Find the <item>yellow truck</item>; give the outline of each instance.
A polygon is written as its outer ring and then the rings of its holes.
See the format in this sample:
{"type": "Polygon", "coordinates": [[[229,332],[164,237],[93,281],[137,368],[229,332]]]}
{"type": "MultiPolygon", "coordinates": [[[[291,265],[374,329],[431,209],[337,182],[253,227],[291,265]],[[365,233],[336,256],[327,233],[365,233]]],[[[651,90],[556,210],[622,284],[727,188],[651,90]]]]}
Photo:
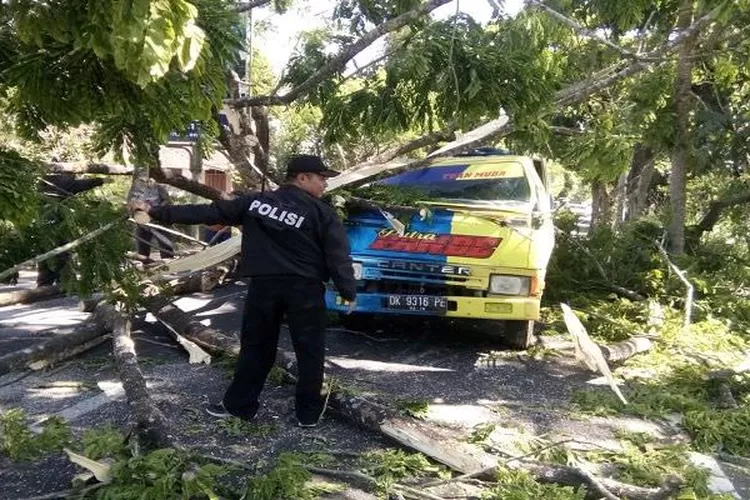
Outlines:
{"type": "MultiPolygon", "coordinates": [[[[350,315],[340,315],[345,324],[361,325],[376,315],[432,316],[470,320],[484,331],[503,338],[509,347],[524,349],[532,343],[534,321],[539,318],[546,269],[554,244],[551,198],[547,171],[543,161],[494,149],[479,149],[465,155],[442,158],[423,168],[395,175],[377,182],[386,185],[419,190],[427,195],[419,205],[428,208],[415,214],[403,225],[392,219],[389,213],[376,209],[359,211],[348,216],[345,223],[351,245],[358,290],[357,310],[350,315]]],[[[344,312],[347,307],[331,287],[325,296],[329,310],[344,312]]]]}

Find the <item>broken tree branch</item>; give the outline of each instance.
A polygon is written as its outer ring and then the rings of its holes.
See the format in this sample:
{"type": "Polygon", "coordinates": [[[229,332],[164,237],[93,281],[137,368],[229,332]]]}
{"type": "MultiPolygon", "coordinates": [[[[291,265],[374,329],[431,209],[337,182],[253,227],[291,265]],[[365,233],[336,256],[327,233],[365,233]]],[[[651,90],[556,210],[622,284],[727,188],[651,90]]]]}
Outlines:
{"type": "Polygon", "coordinates": [[[20,371],[28,369],[37,370],[77,355],[102,343],[108,337],[105,337],[106,329],[101,325],[93,321],[74,327],[61,328],[56,330],[57,335],[48,340],[23,349],[0,356],[0,375],[15,371],[20,371]]]}
{"type": "Polygon", "coordinates": [[[706,378],[709,380],[723,379],[746,373],[750,371],[750,357],[748,357],[736,366],[731,368],[711,371],[706,374],[706,378]]]}
{"type": "Polygon", "coordinates": [[[52,172],[87,174],[120,175],[132,175],[134,168],[123,165],[114,165],[99,163],[73,162],[51,162],[47,164],[48,170],[52,172]]]}
{"type": "Polygon", "coordinates": [[[0,272],[0,280],[1,280],[27,266],[33,265],[66,252],[84,243],[97,237],[101,234],[115,226],[121,221],[128,217],[123,215],[121,218],[113,222],[107,224],[73,241],[42,254],[27,260],[13,267],[0,272]]]}
{"type": "Polygon", "coordinates": [[[95,310],[91,318],[80,325],[56,329],[56,335],[50,339],[27,348],[12,352],[0,357],[0,375],[13,371],[29,369],[40,369],[60,361],[68,359],[100,344],[106,339],[105,334],[112,329],[114,318],[111,307],[101,303],[95,310]]]}
{"type": "Polygon", "coordinates": [[[719,220],[721,215],[726,209],[743,204],[750,203],[750,193],[746,193],[741,195],[711,201],[707,211],[696,225],[690,228],[690,232],[693,237],[700,238],[706,232],[710,232],[719,220]]]}
{"type": "Polygon", "coordinates": [[[456,136],[454,127],[447,128],[447,130],[429,133],[406,143],[393,147],[367,160],[367,164],[375,164],[384,163],[417,150],[443,142],[455,140],[456,136]]]}
{"type": "Polygon", "coordinates": [[[572,467],[581,477],[585,479],[589,486],[589,491],[602,498],[609,500],[621,500],[619,496],[614,495],[604,484],[585,468],[584,464],[579,464],[579,465],[572,467]]]}
{"type": "Polygon", "coordinates": [[[402,14],[379,25],[342,50],[306,80],[281,96],[275,95],[253,96],[227,100],[227,104],[234,107],[240,107],[270,105],[283,105],[288,104],[309,93],[328,77],[343,70],[349,61],[384,35],[393,32],[426,15],[442,5],[449,3],[452,0],[429,0],[429,1],[412,10],[402,14]]]}
{"type": "MultiPolygon", "coordinates": [[[[136,443],[140,450],[148,450],[169,447],[171,443],[169,437],[168,424],[166,419],[150,398],[144,377],[138,365],[133,341],[130,335],[130,319],[119,314],[114,318],[113,327],[113,353],[118,371],[135,424],[136,443]]],[[[114,310],[114,306],[110,306],[114,310]]]]}
{"type": "Polygon", "coordinates": [[[55,285],[49,285],[47,286],[41,286],[31,289],[18,290],[9,292],[0,293],[0,307],[2,307],[17,304],[23,304],[53,298],[59,296],[63,293],[59,286],[55,285]]]}
{"type": "Polygon", "coordinates": [[[686,292],[684,310],[684,317],[683,328],[687,331],[690,327],[691,323],[694,288],[686,276],[686,272],[680,269],[671,261],[667,252],[663,246],[659,241],[654,241],[662,257],[665,261],[670,269],[675,272],[675,273],[685,286],[686,292]]]}
{"type": "Polygon", "coordinates": [[[645,337],[633,337],[624,341],[612,344],[600,346],[603,355],[608,362],[620,362],[630,358],[634,355],[648,351],[651,348],[652,344],[651,340],[645,337]]]}
{"type": "Polygon", "coordinates": [[[204,242],[184,233],[163,226],[152,222],[146,223],[140,223],[136,222],[133,218],[129,218],[128,221],[134,224],[143,226],[158,230],[159,231],[173,235],[194,243],[197,243],[204,247],[208,247],[208,243],[204,242]]]}
{"type": "Polygon", "coordinates": [[[171,170],[164,171],[159,165],[153,165],[149,170],[149,176],[157,182],[175,187],[210,200],[230,199],[234,197],[231,194],[223,192],[201,183],[187,178],[180,174],[176,173],[171,170]]]}
{"type": "MultiPolygon", "coordinates": [[[[661,488],[647,488],[630,485],[608,478],[597,478],[598,482],[612,494],[622,498],[637,500],[664,500],[670,498],[679,490],[682,483],[674,477],[670,477],[661,488]]],[[[522,461],[516,465],[512,465],[511,468],[520,468],[530,473],[537,481],[575,487],[582,483],[586,484],[591,488],[592,486],[577,468],[565,466],[553,466],[536,462],[522,461]]]]}
{"type": "Polygon", "coordinates": [[[537,0],[528,0],[529,4],[537,7],[564,24],[570,27],[579,35],[583,37],[595,40],[614,50],[623,56],[634,59],[639,58],[636,54],[613,43],[607,39],[604,35],[588,29],[578,24],[575,20],[571,19],[541,2],[537,0]]]}
{"type": "Polygon", "coordinates": [[[328,477],[346,482],[346,483],[365,490],[370,491],[376,490],[379,486],[377,480],[372,476],[356,471],[347,471],[330,469],[311,466],[305,466],[305,469],[310,473],[328,477]]]}
{"type": "Polygon", "coordinates": [[[239,13],[243,13],[252,9],[262,7],[267,5],[271,3],[271,0],[252,0],[252,1],[241,3],[234,7],[235,12],[239,13]]]}
{"type": "Polygon", "coordinates": [[[716,386],[716,407],[720,409],[738,409],[739,406],[732,392],[729,382],[725,380],[719,380],[716,386]]]}
{"type": "MultiPolygon", "coordinates": [[[[638,61],[632,61],[624,65],[620,62],[599,72],[584,80],[562,89],[556,93],[549,109],[558,109],[575,104],[627,77],[637,74],[651,66],[649,58],[659,58],[674,51],[689,38],[715,20],[724,8],[723,4],[694,22],[691,26],[678,34],[661,46],[640,56],[638,61]]],[[[484,124],[464,134],[458,139],[444,146],[424,159],[407,162],[382,165],[359,164],[347,170],[329,182],[329,190],[351,184],[355,186],[375,179],[385,175],[390,175],[423,167],[438,157],[448,156],[462,150],[468,150],[497,140],[515,131],[515,125],[506,118],[502,117],[484,124]],[[363,171],[362,166],[369,166],[368,171],[363,171]]]]}

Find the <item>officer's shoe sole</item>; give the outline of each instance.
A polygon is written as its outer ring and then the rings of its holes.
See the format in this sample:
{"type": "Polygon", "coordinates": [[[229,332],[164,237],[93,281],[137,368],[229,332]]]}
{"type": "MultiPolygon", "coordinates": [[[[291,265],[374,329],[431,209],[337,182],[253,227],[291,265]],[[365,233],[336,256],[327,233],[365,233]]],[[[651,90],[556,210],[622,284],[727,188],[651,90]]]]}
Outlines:
{"type": "Polygon", "coordinates": [[[217,404],[211,404],[206,407],[206,412],[210,415],[216,418],[222,419],[226,419],[234,417],[241,419],[248,422],[255,420],[256,414],[251,417],[235,415],[229,412],[221,402],[217,404]]]}
{"type": "Polygon", "coordinates": [[[314,428],[318,426],[320,420],[318,420],[314,422],[303,422],[298,420],[297,425],[301,428],[314,428]]]}

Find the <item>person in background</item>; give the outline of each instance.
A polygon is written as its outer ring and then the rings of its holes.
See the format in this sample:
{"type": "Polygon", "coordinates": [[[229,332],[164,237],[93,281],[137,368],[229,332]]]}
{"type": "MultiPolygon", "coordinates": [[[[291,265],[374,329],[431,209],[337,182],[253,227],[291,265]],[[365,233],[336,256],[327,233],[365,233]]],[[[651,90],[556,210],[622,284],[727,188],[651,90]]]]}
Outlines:
{"type": "MultiPolygon", "coordinates": [[[[60,174],[52,174],[43,176],[38,187],[39,191],[50,201],[62,201],[77,194],[93,189],[106,183],[113,182],[110,178],[77,179],[71,174],[64,173],[60,174]]],[[[66,252],[49,259],[39,262],[37,266],[37,287],[50,286],[60,281],[62,270],[70,258],[70,254],[66,252]]],[[[60,222],[59,217],[53,213],[46,222],[51,225],[55,225],[60,222]]],[[[57,246],[65,245],[68,241],[58,240],[57,246]]]]}
{"type": "MultiPolygon", "coordinates": [[[[150,260],[151,251],[154,246],[158,249],[161,259],[169,259],[174,258],[174,245],[169,235],[159,230],[145,226],[137,225],[134,235],[136,252],[150,260]]],[[[153,207],[168,206],[171,202],[169,194],[164,186],[149,178],[147,172],[138,174],[132,185],[127,197],[129,202],[143,202],[153,207]]]]}
{"type": "Polygon", "coordinates": [[[219,224],[206,226],[203,230],[203,241],[210,244],[208,246],[213,246],[228,240],[231,236],[231,227],[219,224]]]}
{"type": "Polygon", "coordinates": [[[296,155],[288,161],[286,181],[280,188],[272,192],[253,193],[230,200],[218,200],[209,205],[154,206],[142,201],[131,203],[130,209],[137,218],[149,218],[135,212],[142,211],[155,220],[168,223],[242,225],[242,240],[240,274],[251,278],[244,307],[241,335],[241,348],[233,379],[221,403],[208,406],[207,413],[220,418],[234,416],[247,420],[254,419],[259,408],[259,397],[268,374],[275,361],[281,322],[286,315],[299,369],[299,378],[296,389],[295,410],[300,427],[314,427],[326,409],[321,393],[324,373],[325,331],[327,316],[324,297],[325,283],[331,278],[343,299],[349,302],[350,312],[355,307],[356,289],[349,243],[342,223],[332,207],[320,200],[327,186],[327,178],[339,175],[327,167],[319,157],[310,155],[296,155]]]}

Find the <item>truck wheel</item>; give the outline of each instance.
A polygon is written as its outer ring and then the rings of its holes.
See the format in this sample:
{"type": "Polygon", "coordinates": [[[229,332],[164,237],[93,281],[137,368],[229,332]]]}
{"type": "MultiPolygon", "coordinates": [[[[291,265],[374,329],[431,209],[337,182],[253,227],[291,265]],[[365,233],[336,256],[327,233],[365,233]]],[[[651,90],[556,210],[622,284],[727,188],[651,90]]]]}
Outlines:
{"type": "Polygon", "coordinates": [[[503,337],[510,348],[518,350],[525,350],[535,342],[534,327],[535,322],[532,320],[510,320],[504,322],[503,337]]]}

